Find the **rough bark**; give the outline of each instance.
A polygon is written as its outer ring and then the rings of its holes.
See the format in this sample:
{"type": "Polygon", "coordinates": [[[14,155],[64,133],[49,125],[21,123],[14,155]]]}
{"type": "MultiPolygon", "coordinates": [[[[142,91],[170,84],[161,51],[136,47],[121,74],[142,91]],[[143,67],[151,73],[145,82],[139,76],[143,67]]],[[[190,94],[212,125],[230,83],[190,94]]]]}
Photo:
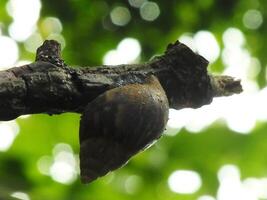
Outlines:
{"type": "Polygon", "coordinates": [[[65,112],[72,112],[81,113],[87,104],[106,91],[114,88],[136,83],[144,83],[147,77],[151,75],[157,77],[165,92],[169,102],[170,108],[180,109],[186,107],[198,108],[203,105],[210,103],[215,96],[226,96],[241,92],[242,88],[239,80],[226,76],[212,76],[207,73],[208,62],[201,56],[196,54],[183,44],[178,41],[176,43],[168,45],[166,52],[162,55],[144,64],[123,65],[115,66],[85,67],[74,68],[66,65],[60,56],[60,44],[55,41],[45,41],[42,46],[38,48],[35,62],[24,66],[16,67],[0,72],[0,120],[9,120],[14,119],[21,115],[39,113],[58,114],[65,112]]]}

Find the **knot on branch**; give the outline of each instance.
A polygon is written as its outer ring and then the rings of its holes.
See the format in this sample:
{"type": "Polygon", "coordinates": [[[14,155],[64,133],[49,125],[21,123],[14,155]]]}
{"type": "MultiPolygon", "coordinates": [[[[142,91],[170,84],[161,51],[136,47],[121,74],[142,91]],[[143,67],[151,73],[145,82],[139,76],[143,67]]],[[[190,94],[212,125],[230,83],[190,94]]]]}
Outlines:
{"type": "Polygon", "coordinates": [[[61,44],[54,40],[47,40],[37,49],[36,58],[35,60],[38,61],[48,62],[55,65],[59,67],[63,67],[66,66],[63,59],[61,57],[61,44]]]}
{"type": "Polygon", "coordinates": [[[212,88],[210,82],[210,78],[207,72],[208,61],[203,57],[199,55],[194,52],[184,44],[177,41],[168,45],[166,50],[164,54],[151,63],[152,67],[157,70],[164,68],[169,70],[169,77],[173,77],[168,80],[169,81],[164,81],[166,72],[164,73],[159,73],[158,76],[167,92],[166,91],[170,104],[173,108],[178,109],[189,107],[197,108],[203,105],[208,104],[212,101],[213,97],[212,88]]]}

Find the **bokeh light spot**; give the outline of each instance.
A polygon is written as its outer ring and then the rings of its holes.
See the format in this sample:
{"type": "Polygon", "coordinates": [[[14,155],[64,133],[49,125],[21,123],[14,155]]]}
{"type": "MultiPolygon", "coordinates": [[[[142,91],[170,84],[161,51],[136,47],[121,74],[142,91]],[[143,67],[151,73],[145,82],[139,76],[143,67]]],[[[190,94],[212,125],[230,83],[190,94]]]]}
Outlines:
{"type": "Polygon", "coordinates": [[[191,194],[196,192],[201,187],[202,183],[200,175],[197,172],[188,170],[177,170],[172,173],[169,178],[168,181],[169,188],[174,192],[176,193],[187,194],[191,194]]]}
{"type": "Polygon", "coordinates": [[[217,200],[235,200],[239,199],[246,200],[258,200],[257,196],[255,194],[248,190],[246,190],[240,179],[240,171],[238,167],[234,165],[223,165],[219,170],[218,174],[218,178],[220,183],[219,188],[217,194],[217,200]]]}
{"type": "Polygon", "coordinates": [[[50,173],[50,168],[53,162],[53,158],[50,156],[43,156],[38,160],[37,165],[37,167],[40,172],[41,173],[45,175],[49,175],[50,173]]]}
{"type": "Polygon", "coordinates": [[[12,65],[17,61],[19,54],[18,46],[16,42],[12,39],[8,37],[4,36],[0,36],[0,53],[1,57],[0,62],[0,69],[4,69],[11,66],[12,65]]]}
{"type": "Polygon", "coordinates": [[[46,17],[42,22],[41,27],[42,25],[42,31],[44,31],[46,35],[48,35],[54,33],[59,33],[57,34],[61,33],[63,28],[61,23],[59,19],[54,17],[46,17]]]}
{"type": "Polygon", "coordinates": [[[252,9],[250,10],[249,10],[244,14],[243,19],[243,23],[246,28],[251,29],[257,29],[262,25],[263,21],[263,17],[260,11],[252,9]]]}
{"type": "Polygon", "coordinates": [[[153,2],[147,2],[143,3],[143,4],[140,9],[140,14],[142,18],[143,19],[147,21],[153,21],[157,19],[159,17],[160,13],[160,9],[157,3],[153,2]]]}
{"type": "Polygon", "coordinates": [[[266,121],[267,119],[267,109],[265,105],[267,96],[267,88],[264,88],[258,92],[258,88],[254,81],[249,81],[243,82],[242,80],[242,85],[244,88],[244,93],[227,97],[214,98],[212,104],[203,106],[197,109],[193,109],[187,108],[178,110],[170,109],[169,116],[168,127],[178,131],[184,127],[190,132],[196,133],[201,131],[210,125],[215,121],[220,119],[224,119],[228,127],[235,133],[244,134],[248,134],[252,131],[256,124],[257,120],[266,121]],[[253,106],[245,106],[247,105],[255,105],[253,106]]]}
{"type": "Polygon", "coordinates": [[[62,143],[58,143],[53,149],[53,155],[55,156],[62,152],[67,152],[72,153],[73,151],[70,145],[68,144],[62,143]]]}
{"type": "Polygon", "coordinates": [[[11,23],[8,30],[9,31],[9,35],[14,39],[17,41],[21,42],[26,40],[36,29],[36,27],[34,26],[27,27],[22,23],[18,22],[14,21],[16,22],[11,23]]]}
{"type": "Polygon", "coordinates": [[[196,48],[193,36],[191,35],[193,34],[185,33],[181,35],[178,40],[182,43],[189,47],[189,48],[195,52],[196,50],[196,48]]]}
{"type": "Polygon", "coordinates": [[[148,0],[128,0],[130,5],[136,8],[138,8],[142,6],[143,4],[144,3],[148,0]]]}
{"type": "Polygon", "coordinates": [[[67,184],[69,184],[73,182],[76,178],[76,174],[74,170],[73,166],[66,162],[62,161],[57,161],[53,163],[50,169],[50,172],[52,179],[60,183],[67,184]]]}
{"type": "Polygon", "coordinates": [[[14,140],[19,132],[20,129],[17,123],[13,120],[14,121],[4,122],[0,122],[0,151],[7,151],[11,146],[12,145],[14,140]]]}
{"type": "Polygon", "coordinates": [[[115,7],[111,12],[110,15],[112,23],[118,26],[124,26],[129,23],[129,22],[131,19],[131,15],[129,9],[125,7],[119,6],[115,7]]]}
{"type": "Polygon", "coordinates": [[[204,196],[200,196],[197,200],[217,200],[215,198],[209,195],[202,195],[204,196]]]}
{"type": "Polygon", "coordinates": [[[226,164],[228,165],[224,165],[219,169],[218,174],[218,178],[220,182],[227,181],[232,179],[239,180],[240,178],[240,171],[238,167],[234,165],[230,164],[226,164]]]}
{"type": "Polygon", "coordinates": [[[41,45],[43,42],[42,36],[38,33],[36,33],[32,34],[24,43],[24,46],[25,48],[28,52],[35,53],[38,47],[41,46],[41,45]]]}
{"type": "Polygon", "coordinates": [[[226,66],[225,70],[224,70],[223,74],[228,75],[230,75],[234,77],[240,78],[244,81],[247,79],[248,75],[248,70],[250,66],[251,61],[251,56],[248,50],[242,48],[236,47],[232,46],[234,47],[224,48],[222,54],[222,58],[223,62],[226,66]]]}
{"type": "Polygon", "coordinates": [[[243,182],[243,186],[246,191],[248,191],[256,196],[257,196],[258,199],[267,199],[267,179],[266,177],[262,178],[257,178],[249,177],[251,178],[246,178],[243,182]]]}
{"type": "Polygon", "coordinates": [[[216,39],[212,33],[208,31],[200,31],[196,33],[194,37],[194,40],[196,47],[197,52],[204,57],[210,62],[212,63],[216,61],[218,58],[220,54],[220,48],[216,39]]]}
{"type": "Polygon", "coordinates": [[[135,62],[139,58],[141,51],[141,46],[138,40],[137,40],[133,38],[125,38],[118,44],[117,49],[108,51],[103,58],[103,63],[106,65],[126,64],[129,64],[135,62]]]}
{"type": "Polygon", "coordinates": [[[223,41],[225,46],[228,47],[242,47],[245,43],[245,37],[242,31],[236,28],[231,27],[227,29],[226,29],[223,34],[223,41]]]}
{"type": "Polygon", "coordinates": [[[132,175],[128,177],[125,181],[125,191],[130,194],[134,194],[138,192],[140,189],[142,185],[142,180],[140,176],[134,175],[132,175]]]}
{"type": "Polygon", "coordinates": [[[15,21],[19,21],[23,22],[27,21],[27,23],[31,23],[32,24],[36,23],[39,17],[41,6],[41,1],[39,0],[22,0],[24,1],[18,0],[9,0],[8,4],[7,5],[7,9],[8,13],[15,21]],[[30,12],[27,12],[28,8],[31,8],[30,12]]]}
{"type": "MultiPolygon", "coordinates": [[[[53,152],[54,160],[49,169],[49,173],[53,180],[63,184],[70,184],[74,182],[77,178],[78,172],[78,166],[77,160],[70,145],[62,143],[59,143],[54,147],[53,152]]],[[[41,168],[38,170],[45,170],[42,172],[46,173],[46,169],[44,169],[49,163],[50,162],[48,157],[44,157],[45,160],[40,160],[39,164],[41,168]],[[43,169],[42,168],[41,164],[44,164],[43,169]]]]}
{"type": "Polygon", "coordinates": [[[40,0],[22,0],[24,1],[18,0],[10,0],[7,4],[7,11],[9,15],[13,18],[13,22],[10,26],[9,29],[9,33],[13,39],[17,40],[18,41],[23,41],[27,39],[33,32],[35,30],[36,22],[38,21],[40,13],[41,5],[41,4],[40,0]],[[30,7],[30,11],[28,13],[27,11],[30,7]]]}
{"type": "Polygon", "coordinates": [[[121,64],[122,62],[122,60],[120,59],[122,59],[117,51],[118,50],[111,50],[107,52],[103,58],[103,63],[106,65],[112,65],[121,64]]]}
{"type": "Polygon", "coordinates": [[[20,200],[30,200],[30,199],[29,195],[23,192],[16,191],[18,192],[13,192],[10,196],[20,200]]]}
{"type": "Polygon", "coordinates": [[[117,49],[120,53],[124,59],[126,63],[132,62],[136,59],[137,59],[141,52],[141,46],[138,40],[137,40],[133,38],[125,38],[119,43],[117,49]]]}
{"type": "Polygon", "coordinates": [[[252,101],[255,101],[253,97],[254,96],[244,94],[236,95],[237,96],[233,96],[227,101],[231,100],[232,104],[228,106],[232,107],[232,111],[231,113],[230,109],[226,109],[232,114],[228,114],[226,118],[225,117],[228,126],[229,128],[238,133],[245,134],[249,134],[255,126],[256,124],[256,117],[251,113],[256,113],[252,111],[250,112],[250,110],[255,109],[256,105],[254,108],[245,108],[244,105],[250,105],[252,101]],[[240,116],[242,116],[242,123],[240,120],[240,116]],[[242,103],[240,107],[240,102],[242,102],[242,103]],[[247,114],[247,113],[249,113],[251,114],[247,114]]]}
{"type": "Polygon", "coordinates": [[[250,62],[250,66],[249,66],[247,74],[248,78],[253,79],[257,78],[257,76],[258,76],[260,72],[262,67],[261,64],[260,60],[259,59],[255,57],[251,57],[250,62]]]}

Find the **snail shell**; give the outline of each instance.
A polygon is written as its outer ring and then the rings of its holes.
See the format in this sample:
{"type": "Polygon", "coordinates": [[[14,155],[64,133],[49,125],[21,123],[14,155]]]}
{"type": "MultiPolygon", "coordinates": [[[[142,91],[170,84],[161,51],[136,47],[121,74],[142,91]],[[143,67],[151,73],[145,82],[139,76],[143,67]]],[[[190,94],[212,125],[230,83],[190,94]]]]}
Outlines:
{"type": "Polygon", "coordinates": [[[165,93],[156,77],[151,76],[142,84],[132,84],[112,89],[107,91],[88,104],[81,118],[80,125],[80,162],[81,178],[82,182],[87,183],[92,181],[124,165],[134,155],[147,147],[160,137],[164,129],[167,122],[169,105],[165,93]]]}

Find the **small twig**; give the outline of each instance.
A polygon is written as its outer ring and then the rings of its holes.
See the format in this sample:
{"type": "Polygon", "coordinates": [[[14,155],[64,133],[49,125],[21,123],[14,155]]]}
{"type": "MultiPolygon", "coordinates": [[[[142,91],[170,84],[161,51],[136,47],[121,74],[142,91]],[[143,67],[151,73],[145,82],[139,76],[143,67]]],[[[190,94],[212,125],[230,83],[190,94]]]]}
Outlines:
{"type": "Polygon", "coordinates": [[[239,79],[237,79],[237,80],[232,77],[228,76],[212,76],[211,74],[210,78],[214,97],[229,96],[234,94],[238,94],[242,92],[243,90],[240,82],[242,81],[239,79]]]}

